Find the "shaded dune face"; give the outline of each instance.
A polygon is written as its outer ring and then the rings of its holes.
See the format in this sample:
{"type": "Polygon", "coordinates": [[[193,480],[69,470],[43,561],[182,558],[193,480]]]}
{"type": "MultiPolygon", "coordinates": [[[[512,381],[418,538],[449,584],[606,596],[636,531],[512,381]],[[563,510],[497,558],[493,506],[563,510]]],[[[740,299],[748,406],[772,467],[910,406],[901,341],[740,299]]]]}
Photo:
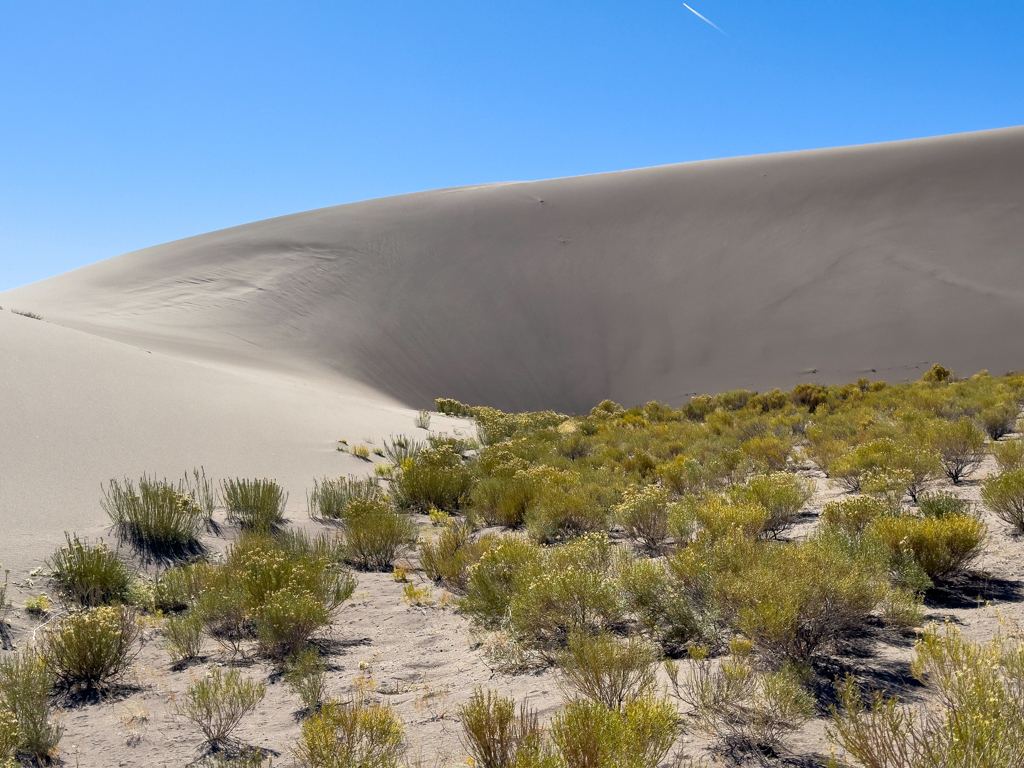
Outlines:
{"type": "Polygon", "coordinates": [[[691,394],[737,388],[788,388],[801,381],[846,382],[862,376],[893,381],[916,378],[935,361],[966,373],[1024,368],[1024,129],[1016,128],[907,142],[704,162],[584,177],[444,190],[351,204],[273,219],[138,251],[7,293],[0,302],[39,312],[50,320],[106,337],[181,355],[358,381],[416,408],[440,396],[512,410],[549,408],[580,413],[607,397],[630,405],[656,399],[679,405],[691,394]]]}

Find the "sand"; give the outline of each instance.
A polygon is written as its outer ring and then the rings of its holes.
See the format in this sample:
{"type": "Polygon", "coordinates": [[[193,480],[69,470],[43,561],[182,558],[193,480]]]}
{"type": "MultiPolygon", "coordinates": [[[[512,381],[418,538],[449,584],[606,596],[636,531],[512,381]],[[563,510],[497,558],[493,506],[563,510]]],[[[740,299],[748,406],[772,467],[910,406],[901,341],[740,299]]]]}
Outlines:
{"type": "MultiPolygon", "coordinates": [[[[1024,215],[1024,127],[909,142],[696,163],[585,177],[442,190],[335,207],[249,224],[119,256],[0,296],[0,563],[11,569],[15,604],[46,587],[31,574],[70,530],[94,538],[110,535],[99,503],[101,482],[147,472],[175,478],[199,465],[213,478],[273,476],[290,492],[289,517],[307,526],[305,498],[314,477],[370,472],[370,464],[336,449],[341,439],[374,447],[391,434],[417,434],[415,411],[442,396],[509,409],[587,410],[606,396],[629,405],[657,399],[678,405],[694,393],[870,378],[902,382],[939,361],[963,374],[1024,368],[1024,215]],[[43,321],[12,314],[10,308],[40,313],[43,321]]],[[[388,576],[363,575],[357,597],[332,628],[332,685],[338,694],[352,690],[352,678],[372,670],[381,697],[396,704],[426,755],[463,759],[452,714],[476,683],[496,685],[551,712],[561,699],[551,673],[508,678],[492,673],[465,620],[449,607],[410,608],[388,576]]],[[[134,691],[128,698],[66,712],[65,759],[80,765],[182,765],[198,756],[199,737],[172,714],[172,700],[218,653],[196,668],[173,672],[165,652],[153,641],[144,649],[134,691]],[[144,707],[149,716],[126,727],[121,720],[144,707]]],[[[298,733],[294,698],[276,681],[266,702],[241,731],[244,739],[284,754],[298,733]]],[[[1020,584],[1022,544],[992,520],[993,542],[982,566],[1007,583],[1020,584]]],[[[932,616],[953,615],[978,636],[989,635],[997,622],[991,609],[937,605],[932,616]]],[[[906,683],[909,641],[896,639],[871,664],[888,665],[906,683]]],[[[796,741],[806,755],[824,748],[820,721],[796,741]]],[[[38,622],[19,610],[14,617],[15,638],[22,644],[38,622]]],[[[470,430],[470,424],[434,414],[432,431],[470,430]]],[[[1016,618],[1020,596],[1010,588],[994,594],[1016,618]]],[[[209,541],[224,550],[233,533],[209,541]]],[[[820,481],[817,505],[831,492],[820,481]]],[[[259,663],[249,673],[271,677],[259,663]]]]}

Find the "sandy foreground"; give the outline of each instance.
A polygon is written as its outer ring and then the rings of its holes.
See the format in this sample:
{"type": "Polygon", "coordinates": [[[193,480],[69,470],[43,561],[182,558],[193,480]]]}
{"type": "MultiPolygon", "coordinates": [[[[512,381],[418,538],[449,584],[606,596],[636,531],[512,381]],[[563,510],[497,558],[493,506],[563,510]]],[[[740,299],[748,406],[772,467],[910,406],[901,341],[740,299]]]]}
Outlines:
{"type": "MultiPolygon", "coordinates": [[[[437,191],[330,208],[259,222],[132,253],[0,295],[0,563],[10,570],[15,605],[47,588],[37,570],[69,530],[93,539],[109,536],[99,486],[110,478],[153,473],[173,479],[201,465],[212,478],[273,476],[290,492],[289,517],[307,528],[306,495],[314,477],[368,473],[368,463],[336,449],[340,439],[373,447],[392,434],[426,435],[413,425],[417,410],[441,396],[510,409],[587,410],[606,396],[630,405],[658,398],[678,406],[692,393],[871,378],[898,381],[917,378],[936,360],[963,373],[1024,367],[1024,214],[1024,127],[911,142],[688,164],[596,176],[437,191]],[[11,313],[11,309],[41,313],[43,322],[11,313]]],[[[478,682],[531,701],[547,716],[562,701],[552,672],[507,677],[493,671],[469,625],[451,606],[409,607],[388,574],[360,574],[360,586],[327,636],[335,695],[368,685],[406,719],[413,755],[421,750],[426,764],[465,764],[455,712],[478,682]]],[[[174,697],[224,655],[211,643],[204,663],[175,671],[151,628],[132,689],[118,699],[65,711],[64,759],[68,765],[184,765],[200,756],[201,736],[172,714],[174,697]]],[[[1023,619],[1024,544],[991,517],[989,548],[959,602],[932,595],[929,618],[954,617],[972,637],[990,637],[1003,618],[1023,619]]],[[[299,730],[296,700],[270,668],[256,662],[246,672],[269,681],[267,698],[237,734],[248,743],[279,752],[284,765],[299,730]]],[[[862,664],[866,674],[913,700],[918,690],[908,674],[912,637],[880,633],[862,664]]],[[[826,748],[820,719],[794,741],[803,766],[826,748]]],[[[823,502],[838,494],[810,467],[819,484],[803,532],[811,528],[823,502]]],[[[16,641],[25,642],[39,622],[18,609],[12,617],[16,641]]],[[[470,431],[469,423],[432,414],[431,432],[470,431]]],[[[959,493],[976,500],[988,463],[959,493]]],[[[209,546],[223,551],[232,538],[230,527],[209,546]]]]}

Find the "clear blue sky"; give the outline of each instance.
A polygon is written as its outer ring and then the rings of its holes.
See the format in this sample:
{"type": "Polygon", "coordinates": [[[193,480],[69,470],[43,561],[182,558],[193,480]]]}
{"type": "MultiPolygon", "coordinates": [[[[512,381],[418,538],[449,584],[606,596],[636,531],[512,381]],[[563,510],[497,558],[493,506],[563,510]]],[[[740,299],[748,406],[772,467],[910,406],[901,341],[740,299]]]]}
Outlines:
{"type": "Polygon", "coordinates": [[[728,34],[722,34],[675,1],[563,2],[556,0],[412,2],[334,0],[330,2],[60,2],[0,0],[0,291],[131,250],[248,221],[362,199],[455,185],[564,176],[727,156],[882,141],[1024,124],[1024,2],[1001,2],[752,2],[693,0],[689,4],[728,34]]]}

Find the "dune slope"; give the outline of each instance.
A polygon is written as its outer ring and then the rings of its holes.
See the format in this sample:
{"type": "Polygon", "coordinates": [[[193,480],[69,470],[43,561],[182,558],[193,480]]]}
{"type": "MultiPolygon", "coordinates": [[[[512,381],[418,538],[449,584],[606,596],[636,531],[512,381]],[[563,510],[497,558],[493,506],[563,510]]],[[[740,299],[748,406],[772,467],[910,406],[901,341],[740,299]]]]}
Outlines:
{"type": "Polygon", "coordinates": [[[692,393],[738,388],[790,387],[803,380],[907,379],[937,360],[963,373],[1024,367],[1024,252],[1024,128],[896,143],[694,163],[585,177],[445,190],[363,202],[267,220],[138,251],[1,295],[0,303],[41,313],[56,323],[180,356],[356,380],[412,406],[423,406],[439,395],[509,409],[586,410],[606,396],[628,404],[659,398],[677,404],[692,393]]]}

